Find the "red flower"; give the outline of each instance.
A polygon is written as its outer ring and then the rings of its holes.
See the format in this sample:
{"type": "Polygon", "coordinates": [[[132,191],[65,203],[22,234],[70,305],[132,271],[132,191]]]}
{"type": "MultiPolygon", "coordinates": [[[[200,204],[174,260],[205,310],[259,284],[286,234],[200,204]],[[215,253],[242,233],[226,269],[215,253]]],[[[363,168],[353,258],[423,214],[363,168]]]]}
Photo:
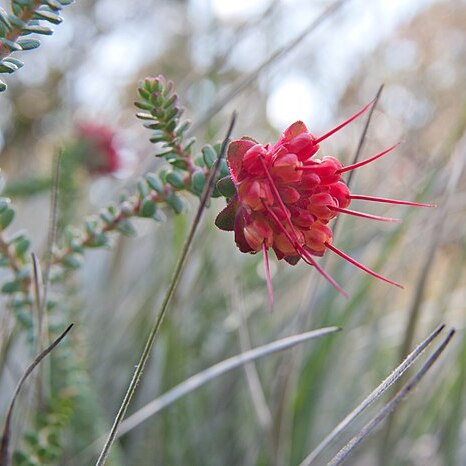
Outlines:
{"type": "Polygon", "coordinates": [[[391,222],[396,220],[347,209],[353,199],[384,202],[407,205],[428,206],[424,204],[367,196],[353,195],[341,177],[343,173],[365,165],[392,151],[394,146],[364,161],[345,167],[334,157],[312,158],[319,151],[319,143],[362,114],[372,104],[369,104],[351,118],[319,138],[314,137],[307,129],[303,122],[299,121],[288,127],[275,145],[262,145],[249,138],[232,141],[228,150],[227,159],[232,180],[236,188],[236,193],[227,206],[217,217],[216,224],[220,229],[235,232],[235,241],[241,252],[256,253],[263,250],[270,302],[273,298],[268,261],[268,249],[272,248],[279,260],[283,259],[294,265],[301,259],[313,266],[339,291],[346,294],[342,288],[321,268],[314,257],[321,256],[329,249],[368,273],[395,286],[401,286],[366,267],[336,248],[332,243],[332,231],[328,223],[340,213],[344,213],[372,219],[391,222]]]}
{"type": "Polygon", "coordinates": [[[79,123],[78,130],[79,139],[85,144],[84,162],[87,168],[92,174],[109,174],[114,172],[120,168],[121,161],[116,141],[115,134],[111,129],[106,126],[89,122],[79,123]]]}

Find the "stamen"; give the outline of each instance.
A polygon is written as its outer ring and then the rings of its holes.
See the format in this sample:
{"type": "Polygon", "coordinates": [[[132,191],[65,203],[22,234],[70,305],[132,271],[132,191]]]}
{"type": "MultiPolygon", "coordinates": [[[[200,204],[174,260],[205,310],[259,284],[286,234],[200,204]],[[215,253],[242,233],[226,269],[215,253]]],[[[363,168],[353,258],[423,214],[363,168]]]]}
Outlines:
{"type": "Polygon", "coordinates": [[[400,220],[398,219],[391,218],[373,215],[348,209],[335,206],[328,206],[329,209],[332,210],[343,213],[369,219],[380,221],[396,223],[400,223],[400,220]]]}
{"type": "Polygon", "coordinates": [[[398,287],[402,289],[405,287],[395,282],[388,279],[365,266],[334,246],[327,242],[325,244],[328,248],[341,257],[362,270],[371,275],[381,280],[398,287]]]}
{"type": "Polygon", "coordinates": [[[312,255],[301,246],[298,241],[297,238],[293,238],[283,225],[274,212],[263,202],[263,205],[267,212],[272,218],[275,222],[278,227],[285,235],[296,251],[301,257],[304,261],[310,265],[315,267],[318,271],[322,275],[332,284],[337,291],[347,298],[349,297],[346,291],[326,272],[322,268],[312,256],[312,255]]]}
{"type": "Polygon", "coordinates": [[[268,291],[269,305],[269,309],[271,313],[273,311],[274,303],[274,298],[272,282],[270,272],[268,253],[268,248],[266,245],[265,240],[262,245],[263,254],[264,260],[265,272],[267,284],[268,291]]]}
{"type": "Polygon", "coordinates": [[[392,151],[402,143],[400,142],[368,159],[362,161],[342,168],[336,171],[336,173],[340,174],[360,167],[370,163],[383,156],[392,151]]]}
{"type": "Polygon", "coordinates": [[[360,195],[355,195],[351,194],[350,197],[353,200],[362,200],[394,204],[399,205],[403,205],[421,207],[436,207],[436,204],[430,204],[420,203],[408,201],[397,200],[372,196],[360,195]]]}
{"type": "Polygon", "coordinates": [[[289,212],[284,203],[272,178],[262,157],[260,157],[261,162],[273,193],[283,212],[286,216],[287,223],[295,236],[294,239],[286,229],[273,211],[268,207],[264,201],[262,202],[264,207],[268,213],[274,220],[277,225],[286,236],[297,252],[308,264],[314,266],[338,291],[346,297],[348,297],[348,295],[334,279],[322,269],[309,252],[304,249],[299,243],[295,230],[295,228],[291,221],[289,212]]]}
{"type": "Polygon", "coordinates": [[[291,222],[290,218],[290,214],[288,210],[283,202],[276,186],[269,172],[262,156],[260,156],[260,160],[264,170],[270,186],[282,210],[282,212],[286,217],[292,230],[294,230],[294,228],[291,222]]]}
{"type": "Polygon", "coordinates": [[[370,103],[366,105],[359,111],[341,124],[326,133],[315,140],[314,139],[314,144],[318,144],[332,135],[347,125],[357,118],[365,112],[374,104],[375,100],[375,99],[370,102],[370,103]]]}

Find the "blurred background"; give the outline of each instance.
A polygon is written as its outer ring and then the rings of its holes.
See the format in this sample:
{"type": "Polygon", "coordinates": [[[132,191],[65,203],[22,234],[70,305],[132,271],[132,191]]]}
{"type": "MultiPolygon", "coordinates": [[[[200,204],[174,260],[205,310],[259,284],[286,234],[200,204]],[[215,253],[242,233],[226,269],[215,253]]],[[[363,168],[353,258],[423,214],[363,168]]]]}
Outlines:
{"type": "MultiPolygon", "coordinates": [[[[361,211],[403,219],[399,226],[357,218],[340,218],[333,243],[362,262],[405,286],[401,291],[369,276],[334,255],[324,258],[325,267],[350,294],[349,300],[339,295],[315,270],[301,263],[294,267],[270,259],[277,306],[270,315],[261,257],[239,253],[230,234],[217,230],[212,223],[225,201],[214,200],[206,214],[131,413],[192,375],[236,353],[297,333],[329,325],[341,326],[343,331],[259,361],[245,371],[241,368],[215,380],[165,409],[121,438],[111,464],[134,465],[298,465],[322,438],[397,365],[402,355],[442,322],[459,330],[443,358],[391,420],[390,433],[385,426],[358,448],[348,464],[367,465],[466,465],[466,405],[465,276],[462,269],[465,258],[466,66],[466,0],[345,1],[319,19],[331,4],[326,1],[284,0],[202,0],[180,1],[79,0],[63,11],[64,21],[38,50],[21,54],[26,66],[7,79],[8,91],[0,95],[0,157],[4,186],[18,209],[13,229],[28,229],[36,252],[45,249],[49,214],[49,180],[55,155],[61,146],[86,138],[85,126],[108,130],[120,163],[110,168],[80,170],[73,182],[65,210],[66,222],[80,226],[85,216],[118,199],[120,193],[133,189],[138,176],[157,166],[147,131],[134,116],[137,84],[141,78],[162,74],[173,80],[200,147],[222,139],[232,110],[239,111],[234,137],[249,135],[263,143],[274,142],[287,126],[300,118],[316,136],[337,125],[374,98],[381,84],[385,85],[366,138],[361,158],[367,158],[403,139],[397,151],[358,171],[352,181],[353,193],[437,203],[437,209],[361,204],[361,211]]],[[[83,267],[64,291],[52,288],[59,302],[55,312],[68,312],[85,388],[64,436],[64,447],[57,465],[91,464],[96,452],[90,443],[108,430],[127,385],[143,341],[165,291],[198,200],[187,195],[188,211],[161,224],[139,219],[136,239],[114,236],[112,249],[87,252],[83,267]]],[[[365,116],[322,143],[322,153],[350,163],[364,127],[365,116]]],[[[0,403],[3,412],[29,354],[18,344],[4,347],[0,403]]],[[[360,421],[315,462],[324,465],[364,422],[360,421]]],[[[10,328],[6,309],[0,309],[5,342],[10,328]]],[[[21,409],[27,414],[30,401],[26,396],[21,409]]],[[[14,447],[21,448],[21,434],[16,434],[14,447]]]]}

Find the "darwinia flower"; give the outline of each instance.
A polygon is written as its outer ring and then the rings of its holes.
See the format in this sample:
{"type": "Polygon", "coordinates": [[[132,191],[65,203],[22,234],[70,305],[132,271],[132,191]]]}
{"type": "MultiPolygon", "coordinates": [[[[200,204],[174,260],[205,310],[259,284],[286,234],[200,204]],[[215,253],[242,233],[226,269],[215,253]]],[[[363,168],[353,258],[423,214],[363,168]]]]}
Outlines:
{"type": "Polygon", "coordinates": [[[114,132],[109,127],[102,125],[89,122],[85,122],[78,125],[78,135],[80,140],[85,146],[83,153],[84,161],[85,165],[90,173],[100,175],[110,174],[118,170],[121,164],[120,156],[114,132]]]}
{"type": "Polygon", "coordinates": [[[371,103],[342,124],[320,137],[314,137],[300,120],[286,129],[275,145],[263,145],[250,138],[244,138],[232,141],[228,149],[227,160],[236,192],[226,207],[217,217],[216,224],[221,230],[234,231],[236,243],[241,252],[253,254],[263,250],[270,303],[272,305],[273,297],[268,260],[268,250],[272,248],[278,259],[283,259],[293,265],[301,259],[314,267],[339,291],[346,295],[343,289],[320,266],[315,258],[323,255],[330,250],[366,272],[395,286],[401,286],[361,264],[340,250],[332,244],[332,230],[328,223],[341,213],[377,220],[391,222],[396,220],[347,209],[353,199],[417,206],[429,206],[425,204],[352,194],[342,178],[344,173],[367,164],[392,151],[394,146],[366,160],[345,167],[334,157],[313,158],[319,149],[319,143],[352,121],[369,108],[371,103]]]}

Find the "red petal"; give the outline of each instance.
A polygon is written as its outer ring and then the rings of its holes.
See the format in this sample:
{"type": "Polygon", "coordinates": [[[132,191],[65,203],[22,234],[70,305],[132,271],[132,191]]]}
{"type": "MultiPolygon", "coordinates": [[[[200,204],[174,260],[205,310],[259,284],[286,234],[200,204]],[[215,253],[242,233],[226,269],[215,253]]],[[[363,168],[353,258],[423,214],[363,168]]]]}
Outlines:
{"type": "Polygon", "coordinates": [[[227,158],[227,162],[230,169],[230,173],[234,182],[237,182],[241,171],[242,165],[242,161],[245,153],[252,147],[258,143],[250,139],[244,139],[236,140],[231,142],[228,148],[227,158]]]}
{"type": "Polygon", "coordinates": [[[304,133],[308,133],[308,130],[305,124],[301,121],[296,121],[296,122],[289,126],[284,132],[281,138],[280,137],[281,142],[288,141],[289,141],[300,134],[304,133]]]}

